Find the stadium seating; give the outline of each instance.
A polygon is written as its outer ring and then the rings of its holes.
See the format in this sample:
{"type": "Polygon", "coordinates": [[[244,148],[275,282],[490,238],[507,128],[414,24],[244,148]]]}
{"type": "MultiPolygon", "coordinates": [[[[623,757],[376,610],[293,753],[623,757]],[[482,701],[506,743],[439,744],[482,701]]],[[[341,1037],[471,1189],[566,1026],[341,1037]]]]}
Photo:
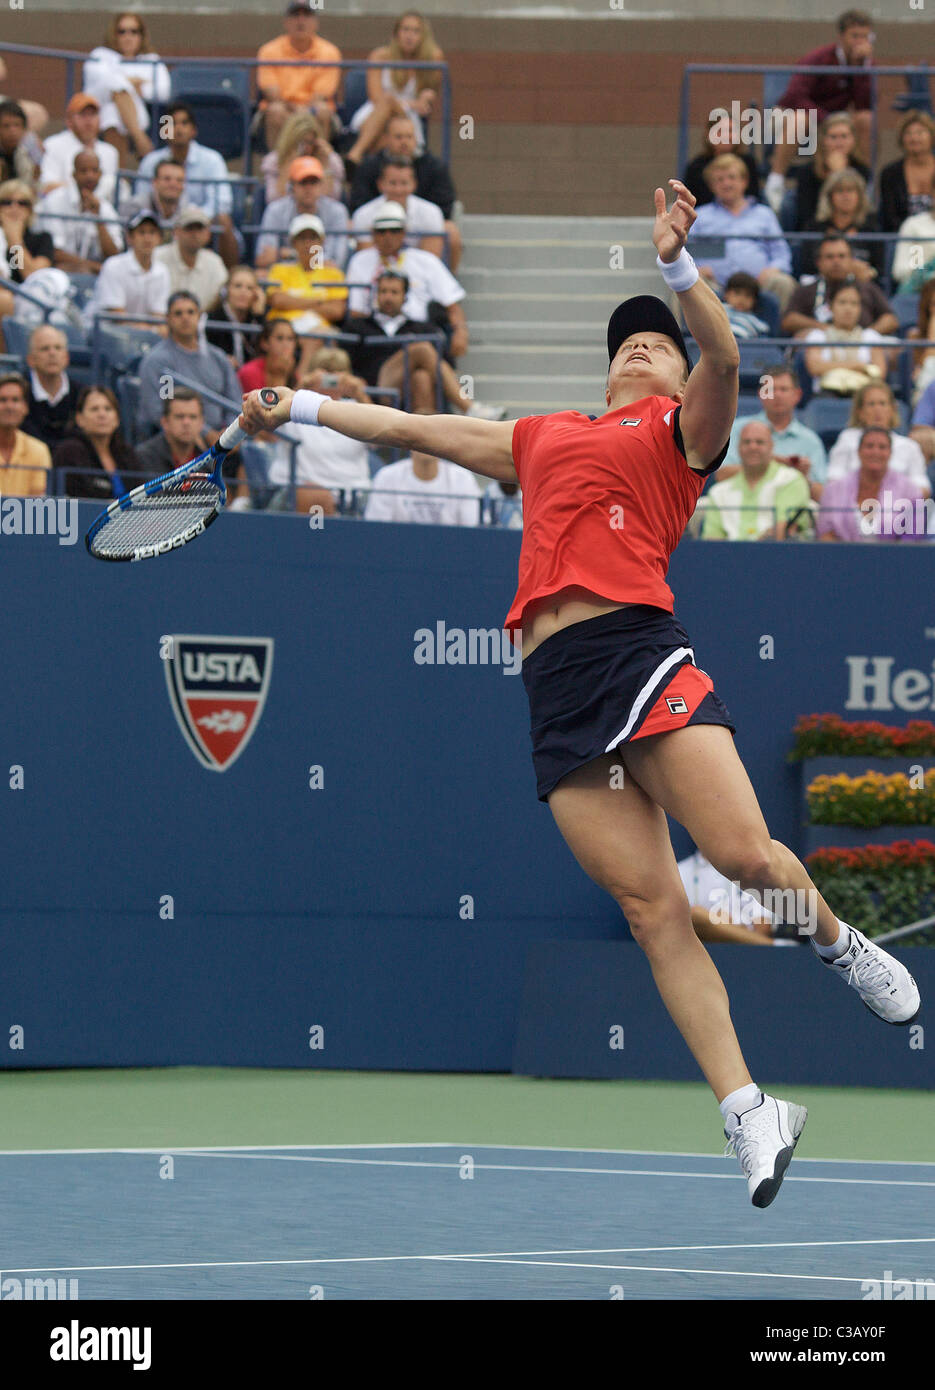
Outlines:
{"type": "Polygon", "coordinates": [[[852,403],[850,398],[818,395],[813,397],[805,409],[802,416],[803,422],[820,436],[825,447],[830,449],[840,433],[847,425],[852,403]]]}

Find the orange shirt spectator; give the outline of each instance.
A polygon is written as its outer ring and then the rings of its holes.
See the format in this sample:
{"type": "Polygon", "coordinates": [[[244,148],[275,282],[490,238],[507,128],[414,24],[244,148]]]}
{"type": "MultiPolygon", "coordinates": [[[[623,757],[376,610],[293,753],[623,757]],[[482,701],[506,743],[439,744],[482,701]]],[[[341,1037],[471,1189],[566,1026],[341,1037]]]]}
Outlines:
{"type": "MultiPolygon", "coordinates": [[[[279,101],[291,107],[303,106],[309,107],[324,101],[333,112],[341,75],[341,68],[289,67],[262,67],[257,68],[257,81],[263,97],[268,101],[279,101]]],[[[258,50],[257,59],[269,61],[294,60],[303,63],[341,60],[341,50],[317,35],[318,15],[307,5],[296,1],[287,9],[284,23],[285,33],[265,44],[258,50]]]]}

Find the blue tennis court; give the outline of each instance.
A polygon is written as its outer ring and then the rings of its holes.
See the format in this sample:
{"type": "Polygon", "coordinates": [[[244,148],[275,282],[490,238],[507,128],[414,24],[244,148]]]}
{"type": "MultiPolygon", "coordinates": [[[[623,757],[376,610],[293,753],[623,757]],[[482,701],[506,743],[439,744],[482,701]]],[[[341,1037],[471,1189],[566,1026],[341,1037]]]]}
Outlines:
{"type": "Polygon", "coordinates": [[[935,1164],[795,1159],[775,1204],[765,1213],[751,1208],[735,1160],[709,1155],[429,1143],[319,1147],[19,1151],[0,1153],[3,1297],[55,1296],[85,1299],[474,1299],[727,1299],[860,1300],[885,1279],[914,1281],[913,1298],[935,1297],[935,1164]],[[46,1293],[30,1292],[26,1282],[40,1280],[46,1293]]]}

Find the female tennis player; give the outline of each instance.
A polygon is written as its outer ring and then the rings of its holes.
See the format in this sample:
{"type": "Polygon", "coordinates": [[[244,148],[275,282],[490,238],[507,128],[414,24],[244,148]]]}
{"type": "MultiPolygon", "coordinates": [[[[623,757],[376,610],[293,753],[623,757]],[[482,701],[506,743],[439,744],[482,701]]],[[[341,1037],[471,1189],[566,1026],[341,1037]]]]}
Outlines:
{"type": "MultiPolygon", "coordinates": [[[[820,961],[854,988],[874,1014],[889,1023],[908,1023],[920,1009],[916,983],[900,963],[834,915],[791,850],[771,838],[749,779],[734,747],[732,719],[695,659],[689,636],[673,614],[673,594],[665,582],[667,566],[709,475],[724,459],[737,403],[739,354],[724,311],[683,247],[695,215],[693,194],[678,180],[670,180],[675,199],[668,211],[664,189],[655,190],[654,240],[660,272],[677,296],[701,356],[692,370],[676,319],[658,298],[643,295],[621,303],[609,320],[606,413],[591,418],[573,410],[501,423],[459,416],[417,416],[379,406],[339,402],[310,391],[282,391],[271,409],[255,393],[245,396],[241,424],[252,433],[291,421],[328,427],[367,444],[403,447],[441,456],[488,477],[521,483],[525,511],[518,589],[505,626],[522,634],[523,675],[531,710],[533,757],[540,795],[582,868],[615,898],[647,957],[661,996],[720,1104],[726,1134],[744,1172],[754,1206],[765,1207],[774,1199],[805,1122],[805,1108],[760,1092],[750,1076],[732,1025],[724,982],[695,934],[667,828],[666,811],[685,827],[702,853],[720,872],[749,891],[790,890],[820,961]]],[[[796,909],[773,914],[794,921],[796,909]]]]}

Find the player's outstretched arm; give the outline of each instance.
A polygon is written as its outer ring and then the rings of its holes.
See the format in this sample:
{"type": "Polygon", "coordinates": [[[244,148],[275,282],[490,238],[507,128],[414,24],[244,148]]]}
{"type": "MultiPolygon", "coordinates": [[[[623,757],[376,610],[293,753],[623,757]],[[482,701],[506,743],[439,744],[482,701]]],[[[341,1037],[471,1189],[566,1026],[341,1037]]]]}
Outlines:
{"type": "MultiPolygon", "coordinates": [[[[736,413],[739,379],[739,350],[723,307],[713,290],[700,278],[686,290],[676,289],[688,329],[700,347],[700,358],[689,376],[679,418],[689,466],[703,469],[715,458],[728,438],[736,413]]],[[[668,180],[677,198],[667,213],[665,192],[659,187],[655,192],[655,221],[653,239],[661,261],[670,265],[678,260],[695,217],[695,198],[680,180],[668,180]]]]}
{"type": "Polygon", "coordinates": [[[517,481],[512,454],[513,421],[496,422],[456,415],[418,415],[382,406],[346,401],[336,401],[313,392],[278,388],[278,404],[268,407],[262,403],[259,390],[244,396],[241,424],[251,434],[274,429],[290,420],[302,423],[317,412],[317,422],[348,437],[373,446],[400,447],[447,459],[479,474],[502,481],[517,481]]]}

